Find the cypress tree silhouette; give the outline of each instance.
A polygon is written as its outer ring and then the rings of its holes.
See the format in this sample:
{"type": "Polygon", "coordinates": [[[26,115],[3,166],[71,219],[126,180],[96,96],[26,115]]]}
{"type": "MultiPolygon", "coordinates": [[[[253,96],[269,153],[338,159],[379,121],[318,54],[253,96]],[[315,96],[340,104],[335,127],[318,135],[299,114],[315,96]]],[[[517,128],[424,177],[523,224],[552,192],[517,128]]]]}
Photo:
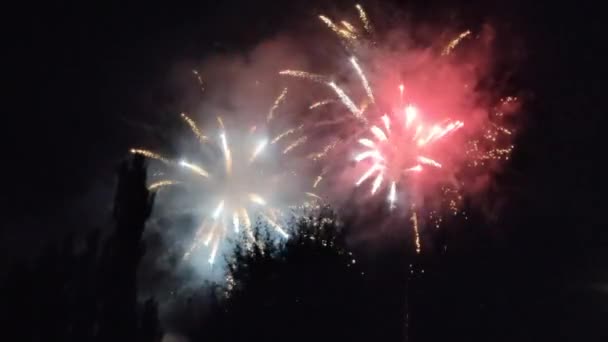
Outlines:
{"type": "Polygon", "coordinates": [[[122,164],[119,170],[118,184],[115,197],[114,208],[115,230],[106,243],[102,259],[101,269],[103,280],[101,311],[98,336],[101,341],[135,341],[138,335],[137,330],[138,325],[136,295],[137,290],[136,281],[137,266],[144,252],[144,247],[142,240],[145,224],[151,213],[153,206],[154,195],[149,192],[146,185],[146,169],[144,159],[138,155],[131,160],[122,164]]]}

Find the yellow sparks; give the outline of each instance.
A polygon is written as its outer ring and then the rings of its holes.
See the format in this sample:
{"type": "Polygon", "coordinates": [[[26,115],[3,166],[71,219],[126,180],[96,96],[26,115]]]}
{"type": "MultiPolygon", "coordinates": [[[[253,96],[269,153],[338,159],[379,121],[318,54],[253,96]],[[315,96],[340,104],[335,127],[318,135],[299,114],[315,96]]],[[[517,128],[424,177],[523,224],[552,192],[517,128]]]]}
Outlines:
{"type": "Polygon", "coordinates": [[[179,184],[182,182],[171,180],[159,180],[161,181],[157,181],[148,186],[148,190],[155,190],[162,187],[179,184]]]}
{"type": "Polygon", "coordinates": [[[358,33],[356,28],[351,24],[347,21],[343,20],[341,22],[344,27],[349,31],[355,35],[358,33]]]}
{"type": "Polygon", "coordinates": [[[309,106],[309,110],[310,108],[311,110],[316,108],[322,106],[335,102],[335,100],[331,99],[327,99],[320,101],[316,102],[309,106]]]}
{"type": "Polygon", "coordinates": [[[208,172],[201,167],[195,164],[190,163],[184,160],[183,160],[179,162],[179,165],[188,169],[203,177],[204,177],[208,178],[209,176],[208,172]]]}
{"type": "Polygon", "coordinates": [[[263,214],[260,214],[271,226],[285,238],[288,238],[289,236],[282,227],[273,220],[266,215],[262,213],[263,214]]]}
{"type": "Polygon", "coordinates": [[[347,40],[356,40],[357,36],[353,33],[348,30],[342,29],[340,28],[336,25],[327,17],[323,15],[319,15],[319,18],[335,33],[340,37],[347,40]]]}
{"type": "Polygon", "coordinates": [[[192,70],[193,73],[197,79],[198,82],[200,87],[201,92],[204,92],[204,84],[202,78],[197,70],[192,70]]]}
{"type": "Polygon", "coordinates": [[[361,110],[356,106],[352,100],[348,97],[344,91],[333,82],[330,82],[326,84],[329,85],[336,93],[344,105],[353,113],[355,117],[365,122],[366,121],[362,114],[361,110]]]}
{"type": "Polygon", "coordinates": [[[311,81],[322,83],[326,83],[326,79],[324,76],[304,71],[296,70],[284,70],[279,72],[280,75],[289,76],[299,78],[307,79],[311,81]]]}
{"type": "Polygon", "coordinates": [[[309,155],[308,158],[316,161],[325,157],[328,153],[330,151],[337,145],[338,140],[336,140],[331,143],[325,146],[321,152],[315,153],[309,155]]]}
{"type": "Polygon", "coordinates": [[[222,143],[222,147],[224,152],[225,159],[226,171],[227,174],[231,174],[232,166],[232,162],[231,151],[229,148],[227,141],[226,134],[221,132],[220,137],[222,143]]]}
{"type": "Polygon", "coordinates": [[[284,100],[286,96],[288,88],[284,88],[280,95],[277,97],[267,116],[267,122],[269,122],[273,119],[274,115],[274,113],[276,110],[284,100]]]}
{"type": "Polygon", "coordinates": [[[499,131],[503,133],[508,135],[512,135],[512,131],[504,127],[497,125],[493,123],[492,125],[499,131]]]}
{"type": "Polygon", "coordinates": [[[265,200],[260,196],[254,193],[250,193],[248,196],[251,202],[264,206],[267,204],[265,200]]]}
{"type": "Polygon", "coordinates": [[[287,136],[296,132],[296,131],[300,131],[303,127],[303,125],[301,125],[296,128],[292,128],[285,131],[276,136],[271,142],[271,144],[275,144],[276,143],[280,140],[287,136]]]}
{"type": "Polygon", "coordinates": [[[414,230],[415,235],[415,239],[416,253],[419,254],[421,250],[421,246],[419,232],[418,224],[417,213],[414,206],[412,206],[412,213],[411,220],[414,230]]]}
{"type": "Polygon", "coordinates": [[[366,77],[358,63],[355,57],[353,55],[350,60],[358,75],[360,79],[368,97],[373,104],[375,101],[372,90],[366,77]]]}
{"type": "Polygon", "coordinates": [[[357,9],[358,10],[360,19],[363,24],[366,31],[371,34],[373,32],[373,28],[368,18],[366,13],[363,8],[360,4],[356,4],[356,6],[355,6],[357,9]]]}
{"type": "Polygon", "coordinates": [[[286,154],[293,149],[298,146],[306,142],[307,140],[307,136],[302,136],[284,149],[283,154],[286,154]]]}
{"type": "Polygon", "coordinates": [[[323,198],[313,193],[309,192],[305,192],[306,195],[317,199],[321,199],[323,198]]]}
{"type": "Polygon", "coordinates": [[[156,153],[152,152],[148,150],[138,149],[132,149],[129,151],[133,154],[141,155],[146,157],[149,158],[158,160],[168,164],[171,162],[169,160],[156,153]]]}
{"type": "Polygon", "coordinates": [[[253,162],[258,155],[263,151],[266,146],[268,142],[267,139],[263,139],[265,140],[260,141],[253,152],[251,157],[250,158],[249,163],[253,162]]]}
{"type": "Polygon", "coordinates": [[[204,142],[209,140],[209,138],[202,134],[202,133],[199,129],[194,121],[184,113],[181,113],[181,117],[184,119],[191,129],[191,130],[196,136],[198,138],[200,142],[204,142]]]}
{"type": "Polygon", "coordinates": [[[471,34],[471,30],[467,30],[458,35],[458,36],[449,42],[449,43],[444,49],[441,54],[442,55],[449,55],[456,47],[462,40],[471,34]]]}

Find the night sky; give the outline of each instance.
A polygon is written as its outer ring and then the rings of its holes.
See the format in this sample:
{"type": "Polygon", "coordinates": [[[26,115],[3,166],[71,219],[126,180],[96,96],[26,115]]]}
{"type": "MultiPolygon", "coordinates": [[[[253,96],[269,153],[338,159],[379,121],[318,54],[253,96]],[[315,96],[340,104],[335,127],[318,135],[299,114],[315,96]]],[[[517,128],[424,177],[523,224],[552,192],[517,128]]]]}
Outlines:
{"type": "MultiPolygon", "coordinates": [[[[158,125],[158,120],[180,99],[172,81],[177,70],[219,52],[244,53],[260,42],[291,29],[293,24],[308,21],[321,10],[332,7],[321,2],[230,1],[224,0],[183,4],[142,2],[138,4],[67,2],[23,5],[6,13],[12,18],[5,22],[3,49],[9,60],[4,63],[5,97],[2,129],[3,163],[1,255],[13,258],[34,253],[47,242],[61,238],[66,231],[78,231],[105,226],[109,222],[115,170],[130,146],[146,142],[145,125],[158,125]]],[[[401,7],[424,19],[450,18],[454,21],[475,25],[486,20],[496,23],[497,32],[521,42],[520,61],[512,82],[526,97],[524,123],[516,154],[504,177],[513,203],[503,224],[511,240],[520,240],[531,265],[538,268],[545,283],[560,282],[560,291],[581,285],[587,292],[573,300],[583,306],[589,321],[605,319],[608,311],[608,233],[605,222],[605,195],[601,189],[605,183],[603,123],[606,115],[605,97],[600,91],[605,80],[602,71],[606,63],[598,48],[605,43],[602,34],[602,21],[594,19],[599,11],[580,2],[571,3],[514,1],[504,2],[465,1],[457,5],[449,1],[406,1],[401,7]]],[[[351,2],[340,0],[337,9],[351,6],[351,2]]]]}

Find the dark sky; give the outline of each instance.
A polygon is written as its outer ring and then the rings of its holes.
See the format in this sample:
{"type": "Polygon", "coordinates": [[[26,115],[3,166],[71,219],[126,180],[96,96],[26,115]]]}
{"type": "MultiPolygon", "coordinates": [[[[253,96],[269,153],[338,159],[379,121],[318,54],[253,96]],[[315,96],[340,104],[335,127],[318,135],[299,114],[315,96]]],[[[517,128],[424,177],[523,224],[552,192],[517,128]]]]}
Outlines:
{"type": "MultiPolygon", "coordinates": [[[[301,21],[328,7],[304,1],[293,2],[224,0],[174,4],[146,2],[128,5],[103,1],[93,5],[82,2],[32,3],[8,11],[3,48],[9,60],[3,64],[6,94],[2,130],[3,159],[2,226],[3,253],[17,255],[26,240],[36,246],[67,231],[105,225],[112,195],[114,170],[131,145],[141,143],[141,128],[131,124],[154,122],[150,112],[175,101],[177,96],[170,88],[169,81],[176,65],[198,61],[219,51],[243,53],[259,42],[287,29],[293,21],[301,21]]],[[[517,233],[528,236],[531,244],[542,244],[539,254],[546,248],[548,256],[563,248],[573,248],[579,263],[596,258],[607,247],[608,237],[603,219],[604,194],[599,190],[605,178],[598,163],[602,152],[601,126],[605,115],[605,100],[600,95],[601,83],[606,82],[600,75],[606,62],[600,54],[601,21],[595,20],[597,10],[580,2],[561,5],[554,2],[511,1],[507,2],[466,1],[457,5],[447,1],[406,1],[407,5],[421,20],[447,17],[476,25],[487,18],[496,23],[498,32],[521,40],[525,49],[524,60],[518,67],[515,85],[530,97],[525,110],[525,127],[507,180],[519,189],[516,196],[521,200],[521,219],[511,218],[514,224],[529,223],[517,233]]],[[[595,260],[595,270],[607,265],[595,260]]]]}
{"type": "MultiPolygon", "coordinates": [[[[5,239],[15,240],[24,236],[39,241],[66,230],[65,225],[101,226],[101,213],[107,214],[112,194],[114,170],[130,146],[141,143],[141,128],[133,124],[154,123],[154,115],[163,109],[156,108],[176,101],[169,84],[175,65],[186,62],[192,64],[215,52],[244,52],[259,41],[273,35],[287,18],[267,2],[229,1],[202,1],[189,4],[124,4],[101,2],[95,5],[66,2],[55,4],[32,4],[15,10],[9,26],[7,71],[10,76],[8,103],[2,140],[6,155],[2,173],[7,180],[1,206],[6,214],[3,224],[7,226],[5,239]]],[[[282,6],[281,11],[290,9],[282,6]]]]}

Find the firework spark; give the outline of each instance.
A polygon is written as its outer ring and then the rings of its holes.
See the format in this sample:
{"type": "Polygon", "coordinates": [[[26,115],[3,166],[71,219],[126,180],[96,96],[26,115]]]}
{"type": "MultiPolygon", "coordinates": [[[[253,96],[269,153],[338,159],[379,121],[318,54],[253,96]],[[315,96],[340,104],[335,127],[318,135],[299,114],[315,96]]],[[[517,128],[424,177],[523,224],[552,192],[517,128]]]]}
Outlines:
{"type": "Polygon", "coordinates": [[[148,188],[149,190],[153,190],[160,189],[158,188],[174,185],[179,184],[182,182],[171,180],[159,180],[161,181],[157,181],[149,185],[148,188]]]}
{"type": "Polygon", "coordinates": [[[274,113],[280,105],[284,100],[287,94],[287,88],[284,88],[284,89],[279,96],[278,96],[270,110],[267,116],[267,122],[269,122],[273,119],[274,115],[274,113]]]}
{"type": "Polygon", "coordinates": [[[356,8],[359,14],[359,16],[361,21],[364,25],[365,30],[369,33],[373,33],[373,29],[370,21],[369,20],[367,15],[363,8],[360,4],[356,4],[356,8]]]}
{"type": "Polygon", "coordinates": [[[290,76],[292,77],[301,78],[320,83],[325,83],[326,81],[326,77],[320,75],[298,70],[284,70],[279,72],[280,75],[290,76]]]}
{"type": "Polygon", "coordinates": [[[471,34],[471,30],[467,30],[458,35],[457,37],[450,41],[448,45],[446,46],[442,52],[442,55],[447,55],[451,54],[451,53],[461,41],[471,34]]]}
{"type": "MultiPolygon", "coordinates": [[[[259,217],[274,231],[284,238],[289,238],[288,232],[280,225],[289,215],[282,213],[289,205],[278,206],[276,190],[275,179],[291,174],[285,169],[277,169],[266,162],[268,158],[259,157],[267,152],[269,145],[283,142],[288,146],[283,149],[284,154],[307,141],[305,136],[300,136],[301,127],[289,129],[271,140],[261,135],[257,129],[249,129],[246,134],[229,131],[221,117],[217,118],[219,129],[214,133],[203,135],[197,124],[187,114],[181,114],[182,118],[196,138],[202,149],[211,149],[218,153],[205,154],[204,160],[208,167],[201,166],[200,157],[189,160],[184,159],[173,161],[154,152],[142,149],[131,149],[131,153],[141,155],[161,162],[171,167],[181,179],[164,179],[152,181],[149,190],[157,190],[163,187],[183,183],[189,190],[200,186],[206,194],[202,206],[208,210],[197,230],[192,243],[184,254],[184,258],[188,258],[202,246],[210,246],[208,262],[213,265],[219,252],[221,244],[230,232],[238,233],[244,230],[247,244],[256,243],[251,226],[251,217],[259,217]],[[296,140],[291,141],[287,140],[288,135],[296,140]]],[[[276,99],[266,118],[267,123],[271,122],[277,109],[284,100],[287,93],[286,88],[276,99]]],[[[302,192],[302,200],[306,195],[302,192]]]]}
{"type": "Polygon", "coordinates": [[[129,151],[133,154],[141,155],[151,159],[155,159],[163,162],[167,164],[171,163],[170,162],[167,158],[164,157],[159,154],[146,150],[140,149],[132,149],[129,151]]]}
{"type": "Polygon", "coordinates": [[[427,167],[438,168],[442,167],[441,163],[425,155],[429,146],[462,127],[464,123],[460,121],[449,121],[443,125],[425,125],[416,106],[408,105],[401,116],[394,113],[397,119],[402,117],[403,119],[392,125],[389,115],[384,115],[380,118],[384,126],[373,125],[368,131],[372,134],[368,137],[359,139],[358,143],[366,149],[359,153],[354,158],[356,162],[368,162],[370,166],[360,179],[356,182],[357,187],[375,172],[380,171],[372,185],[372,194],[376,193],[385,178],[390,180],[390,189],[388,197],[388,202],[394,205],[396,196],[396,187],[408,172],[421,172],[427,167]]]}
{"type": "Polygon", "coordinates": [[[360,78],[363,86],[366,92],[368,97],[373,104],[375,102],[372,90],[366,77],[363,71],[359,65],[355,57],[354,56],[350,58],[351,64],[352,64],[360,78]]]}
{"type": "Polygon", "coordinates": [[[365,121],[365,119],[363,115],[363,112],[356,106],[352,100],[336,83],[332,81],[332,82],[327,83],[336,93],[342,102],[352,113],[355,117],[363,121],[365,121]]]}
{"type": "Polygon", "coordinates": [[[415,241],[416,253],[419,254],[421,250],[421,246],[419,232],[418,222],[417,211],[416,211],[414,206],[412,206],[412,213],[411,220],[414,231],[415,241]]]}
{"type": "Polygon", "coordinates": [[[331,99],[328,99],[324,100],[318,101],[309,106],[309,109],[313,109],[330,104],[335,102],[335,100],[331,99]]]}

